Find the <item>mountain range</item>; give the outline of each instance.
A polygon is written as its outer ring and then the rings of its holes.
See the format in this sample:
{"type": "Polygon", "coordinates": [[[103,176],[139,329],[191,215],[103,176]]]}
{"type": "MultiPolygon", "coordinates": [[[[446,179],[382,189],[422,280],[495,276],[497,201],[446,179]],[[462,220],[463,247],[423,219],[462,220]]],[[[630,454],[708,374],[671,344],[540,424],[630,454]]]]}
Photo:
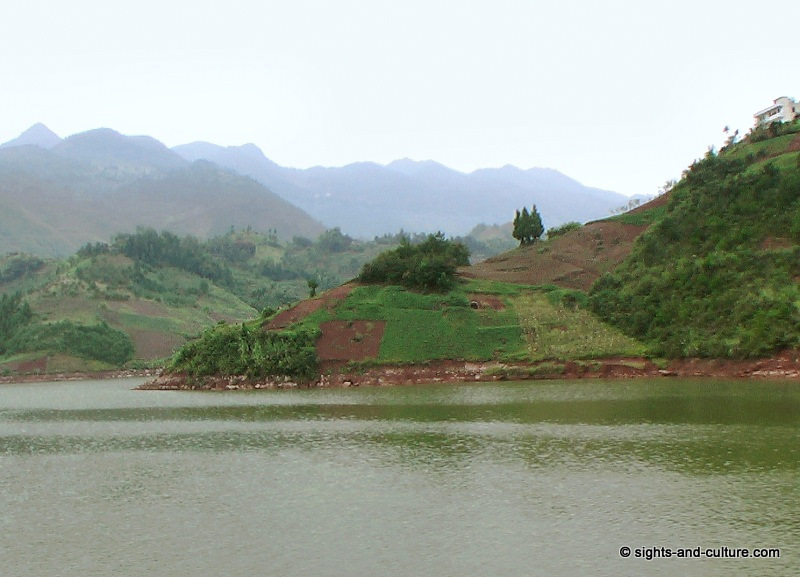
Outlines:
{"type": "Polygon", "coordinates": [[[203,238],[223,234],[232,226],[266,232],[272,228],[280,238],[290,239],[294,236],[315,237],[326,229],[322,224],[252,179],[205,161],[189,162],[153,138],[124,136],[110,129],[97,129],[54,142],[50,132],[37,125],[0,149],[0,252],[20,251],[45,256],[66,256],[88,242],[108,242],[114,234],[133,231],[138,226],[167,229],[177,234],[190,234],[203,238]]]}
{"type": "Polygon", "coordinates": [[[344,233],[363,238],[398,232],[444,232],[450,235],[466,235],[477,223],[508,223],[517,208],[536,204],[547,228],[569,221],[587,221],[603,217],[629,200],[625,195],[585,186],[555,170],[538,168],[524,170],[511,166],[482,169],[466,174],[432,161],[397,160],[387,165],[364,161],[341,167],[285,168],[268,159],[253,143],[229,148],[202,141],[169,148],[150,136],[126,136],[105,127],[62,138],[38,123],[17,138],[0,145],[0,252],[24,251],[46,256],[66,256],[87,242],[108,241],[112,235],[145,226],[206,238],[229,230],[231,226],[262,231],[275,230],[280,238],[315,237],[326,228],[339,227],[344,233]]]}
{"type": "Polygon", "coordinates": [[[433,161],[396,160],[386,165],[369,162],[359,162],[340,167],[315,167],[303,170],[283,167],[268,159],[257,146],[251,144],[235,147],[224,147],[205,142],[175,146],[173,150],[189,161],[207,160],[253,178],[327,225],[356,236],[375,236],[402,229],[415,232],[433,232],[440,230],[451,235],[464,235],[481,222],[489,224],[510,222],[516,209],[536,204],[546,227],[553,227],[571,221],[584,222],[608,216],[611,211],[631,200],[622,194],[585,186],[554,169],[536,168],[525,170],[509,165],[499,168],[483,168],[470,173],[460,172],[433,161]]]}

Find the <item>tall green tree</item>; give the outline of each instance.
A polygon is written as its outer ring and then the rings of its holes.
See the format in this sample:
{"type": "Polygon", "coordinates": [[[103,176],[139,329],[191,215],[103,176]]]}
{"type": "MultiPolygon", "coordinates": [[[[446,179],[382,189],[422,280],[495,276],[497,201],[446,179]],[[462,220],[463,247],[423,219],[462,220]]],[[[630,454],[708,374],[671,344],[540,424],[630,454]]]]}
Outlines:
{"type": "Polygon", "coordinates": [[[527,207],[523,207],[521,211],[517,209],[513,222],[512,236],[516,239],[520,241],[520,245],[532,244],[542,236],[544,229],[541,217],[535,205],[533,205],[532,209],[529,213],[527,207]]]}

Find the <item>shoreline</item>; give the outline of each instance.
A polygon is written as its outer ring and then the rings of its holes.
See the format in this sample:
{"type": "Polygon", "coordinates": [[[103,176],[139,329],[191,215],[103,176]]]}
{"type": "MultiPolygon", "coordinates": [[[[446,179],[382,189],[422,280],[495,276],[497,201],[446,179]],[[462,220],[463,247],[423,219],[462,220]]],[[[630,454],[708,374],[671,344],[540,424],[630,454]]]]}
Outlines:
{"type": "Polygon", "coordinates": [[[323,363],[320,375],[312,382],[297,382],[290,379],[249,379],[244,376],[191,377],[184,374],[167,374],[161,369],[134,369],[92,372],[19,374],[0,376],[0,385],[7,384],[132,378],[152,378],[136,388],[142,390],[239,390],[315,388],[343,388],[365,386],[395,386],[424,384],[537,380],[560,380],[594,378],[614,379],[667,377],[690,378],[751,378],[800,379],[800,351],[792,350],[771,358],[744,360],[712,359],[675,359],[656,364],[652,359],[640,357],[625,357],[564,361],[541,361],[534,363],[518,363],[457,361],[449,360],[417,364],[379,365],[355,369],[339,363],[323,363]]]}
{"type": "Polygon", "coordinates": [[[41,382],[57,382],[87,380],[122,379],[123,378],[158,378],[162,373],[162,369],[139,369],[113,370],[94,372],[73,372],[19,374],[0,376],[0,385],[9,384],[34,383],[41,382]]]}
{"type": "Polygon", "coordinates": [[[543,361],[536,363],[521,363],[442,361],[413,365],[387,365],[368,367],[358,370],[339,365],[323,365],[322,372],[314,382],[298,382],[288,379],[250,379],[244,376],[191,377],[184,374],[163,374],[137,388],[143,390],[206,390],[213,391],[315,388],[335,388],[414,385],[421,384],[537,380],[559,380],[591,378],[618,379],[648,377],[709,378],[800,379],[800,351],[789,351],[777,357],[751,360],[677,359],[658,365],[650,359],[635,357],[623,357],[574,361],[543,361]]]}

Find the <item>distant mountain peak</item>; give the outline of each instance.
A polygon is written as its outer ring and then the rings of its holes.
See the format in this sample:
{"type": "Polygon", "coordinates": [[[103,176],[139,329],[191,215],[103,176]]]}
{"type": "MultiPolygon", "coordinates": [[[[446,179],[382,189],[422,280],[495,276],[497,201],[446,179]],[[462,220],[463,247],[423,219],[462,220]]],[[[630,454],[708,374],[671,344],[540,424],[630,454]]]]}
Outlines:
{"type": "Polygon", "coordinates": [[[386,168],[411,176],[419,175],[424,172],[431,173],[436,173],[454,175],[460,175],[464,173],[448,167],[434,160],[426,160],[418,161],[406,157],[404,158],[395,160],[386,165],[386,168]]]}
{"type": "Polygon", "coordinates": [[[36,123],[22,133],[19,137],[0,145],[5,148],[17,146],[33,145],[45,149],[51,149],[60,143],[62,139],[42,123],[36,123]]]}
{"type": "Polygon", "coordinates": [[[127,136],[109,128],[99,128],[72,135],[61,142],[55,151],[64,156],[72,158],[87,160],[104,165],[124,165],[163,168],[174,168],[184,166],[187,162],[158,140],[149,136],[127,136]]]}
{"type": "Polygon", "coordinates": [[[264,156],[263,152],[258,146],[253,143],[247,143],[238,147],[241,151],[250,155],[257,156],[264,156]]]}
{"type": "Polygon", "coordinates": [[[176,146],[171,149],[185,159],[191,162],[198,160],[205,160],[224,165],[228,164],[235,158],[262,161],[266,161],[271,164],[275,164],[265,156],[263,152],[257,145],[250,143],[238,146],[223,146],[203,141],[196,141],[191,143],[176,146]]]}

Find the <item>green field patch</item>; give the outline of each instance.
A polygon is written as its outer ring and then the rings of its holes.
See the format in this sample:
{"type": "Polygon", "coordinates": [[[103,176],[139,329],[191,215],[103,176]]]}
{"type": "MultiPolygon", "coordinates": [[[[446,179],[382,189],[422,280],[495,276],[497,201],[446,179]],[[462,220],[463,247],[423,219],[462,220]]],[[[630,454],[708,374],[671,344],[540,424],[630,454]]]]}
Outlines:
{"type": "Polygon", "coordinates": [[[168,332],[178,332],[183,328],[180,323],[171,318],[146,316],[122,310],[124,311],[118,311],[118,322],[124,328],[133,328],[151,331],[168,332]]]}
{"type": "Polygon", "coordinates": [[[626,336],[618,330],[603,323],[586,310],[576,307],[553,304],[545,292],[529,292],[513,299],[513,306],[519,317],[519,321],[526,339],[531,360],[599,358],[613,356],[641,356],[646,354],[646,348],[640,343],[626,336]]]}
{"type": "Polygon", "coordinates": [[[61,354],[51,356],[47,358],[47,372],[52,373],[91,372],[96,372],[117,369],[118,365],[108,363],[96,360],[61,354]]]}
{"type": "Polygon", "coordinates": [[[71,320],[80,323],[89,324],[96,321],[100,315],[99,301],[93,301],[83,297],[63,296],[57,297],[53,296],[49,297],[40,293],[32,296],[29,301],[37,317],[50,321],[61,320],[71,320]]]}
{"type": "MultiPolygon", "coordinates": [[[[524,341],[514,310],[471,309],[466,294],[461,288],[445,294],[432,294],[420,293],[393,286],[365,286],[356,288],[334,311],[333,318],[341,320],[378,320],[387,322],[377,360],[390,363],[419,362],[442,359],[488,360],[506,357],[524,351],[524,341]]],[[[326,311],[317,311],[305,320],[316,323],[326,315],[326,311]]]]}

